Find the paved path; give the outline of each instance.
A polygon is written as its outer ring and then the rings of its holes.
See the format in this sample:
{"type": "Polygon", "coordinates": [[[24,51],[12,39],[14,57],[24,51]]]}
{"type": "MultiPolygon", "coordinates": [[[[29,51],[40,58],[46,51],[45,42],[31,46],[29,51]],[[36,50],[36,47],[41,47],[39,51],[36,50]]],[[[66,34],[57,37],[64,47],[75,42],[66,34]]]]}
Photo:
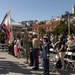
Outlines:
{"type": "Polygon", "coordinates": [[[34,71],[33,72],[32,67],[30,67],[22,62],[24,62],[24,59],[23,58],[19,59],[18,59],[11,55],[6,52],[0,52],[0,75],[41,75],[42,71],[40,73],[40,70],[36,71],[34,71]]]}
{"type": "MultiPolygon", "coordinates": [[[[24,59],[23,58],[19,59],[18,59],[11,55],[6,52],[0,52],[0,75],[42,75],[43,70],[42,70],[40,66],[40,69],[36,71],[32,70],[32,67],[30,67],[26,64],[22,63],[24,62],[24,59]]],[[[58,70],[57,74],[56,72],[52,72],[54,73],[50,72],[50,75],[75,75],[75,71],[72,71],[72,69],[67,69],[69,70],[58,70]]]]}

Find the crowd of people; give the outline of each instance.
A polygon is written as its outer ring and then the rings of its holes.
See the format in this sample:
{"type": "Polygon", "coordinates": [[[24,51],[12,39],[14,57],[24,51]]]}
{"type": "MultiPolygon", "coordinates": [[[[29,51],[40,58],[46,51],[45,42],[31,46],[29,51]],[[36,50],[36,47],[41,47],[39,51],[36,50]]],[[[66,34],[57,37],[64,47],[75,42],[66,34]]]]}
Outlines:
{"type": "MultiPolygon", "coordinates": [[[[29,66],[35,66],[31,69],[36,70],[40,69],[39,68],[39,53],[41,50],[42,53],[42,57],[43,61],[42,64],[43,62],[44,73],[42,74],[47,75],[49,75],[49,62],[50,52],[50,48],[54,48],[52,49],[57,50],[59,57],[60,60],[62,65],[61,69],[64,69],[65,67],[64,59],[64,55],[65,53],[64,52],[68,50],[68,51],[73,52],[75,52],[75,36],[73,35],[66,35],[68,36],[61,35],[57,36],[59,35],[52,35],[54,34],[49,35],[45,34],[46,35],[41,36],[37,34],[34,34],[30,33],[25,37],[27,38],[24,37],[24,39],[23,38],[19,36],[14,37],[14,39],[11,45],[10,43],[8,46],[9,49],[8,50],[9,54],[11,54],[18,58],[20,58],[20,50],[23,46],[25,49],[24,50],[26,57],[27,61],[23,62],[26,63],[28,63],[29,66]],[[31,62],[28,62],[28,58],[30,61],[31,62]],[[27,40],[26,41],[24,40],[25,39],[27,40]]],[[[75,58],[74,56],[73,59],[75,58]]],[[[69,56],[68,57],[69,59],[69,56]]]]}

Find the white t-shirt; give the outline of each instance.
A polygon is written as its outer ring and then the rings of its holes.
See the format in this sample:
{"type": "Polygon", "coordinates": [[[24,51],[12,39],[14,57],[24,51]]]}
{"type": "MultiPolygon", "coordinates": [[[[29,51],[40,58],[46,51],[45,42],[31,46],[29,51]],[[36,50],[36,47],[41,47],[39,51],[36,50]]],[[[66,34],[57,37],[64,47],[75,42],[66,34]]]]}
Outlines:
{"type": "Polygon", "coordinates": [[[16,44],[17,48],[20,48],[21,44],[20,46],[20,41],[21,40],[17,39],[16,44]]]}

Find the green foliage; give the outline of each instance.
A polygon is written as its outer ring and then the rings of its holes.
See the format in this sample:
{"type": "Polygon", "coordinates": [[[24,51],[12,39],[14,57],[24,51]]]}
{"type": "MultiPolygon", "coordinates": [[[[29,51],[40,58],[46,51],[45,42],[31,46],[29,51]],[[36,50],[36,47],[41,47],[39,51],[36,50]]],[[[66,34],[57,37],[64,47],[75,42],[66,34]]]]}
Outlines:
{"type": "Polygon", "coordinates": [[[38,24],[40,25],[45,24],[45,21],[42,21],[38,24]]]}
{"type": "Polygon", "coordinates": [[[71,25],[70,26],[70,30],[71,34],[74,33],[75,35],[75,26],[71,25]]]}
{"type": "MultiPolygon", "coordinates": [[[[55,34],[59,34],[57,35],[62,34],[66,34],[64,35],[68,34],[68,25],[64,24],[59,24],[61,25],[58,25],[55,29],[53,33],[55,34]]],[[[74,27],[71,23],[70,25],[70,31],[71,35],[73,32],[75,35],[75,25],[74,27]]]]}
{"type": "Polygon", "coordinates": [[[61,25],[58,25],[55,29],[53,33],[55,34],[59,34],[57,35],[62,34],[67,34],[68,32],[67,33],[68,29],[67,25],[63,24],[59,24],[61,25]]]}
{"type": "Polygon", "coordinates": [[[45,35],[45,29],[42,27],[41,26],[38,30],[39,34],[43,35],[44,33],[45,35]]]}

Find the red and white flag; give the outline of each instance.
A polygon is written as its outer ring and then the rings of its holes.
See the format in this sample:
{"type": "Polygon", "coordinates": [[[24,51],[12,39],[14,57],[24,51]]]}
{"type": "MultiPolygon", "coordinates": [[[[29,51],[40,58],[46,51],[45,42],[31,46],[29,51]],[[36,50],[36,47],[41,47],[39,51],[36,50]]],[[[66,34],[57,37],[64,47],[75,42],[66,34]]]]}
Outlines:
{"type": "Polygon", "coordinates": [[[11,21],[10,11],[8,12],[7,12],[1,24],[1,26],[0,26],[2,31],[5,32],[6,36],[6,42],[8,43],[12,43],[13,39],[14,39],[13,36],[12,28],[11,21]]]}

